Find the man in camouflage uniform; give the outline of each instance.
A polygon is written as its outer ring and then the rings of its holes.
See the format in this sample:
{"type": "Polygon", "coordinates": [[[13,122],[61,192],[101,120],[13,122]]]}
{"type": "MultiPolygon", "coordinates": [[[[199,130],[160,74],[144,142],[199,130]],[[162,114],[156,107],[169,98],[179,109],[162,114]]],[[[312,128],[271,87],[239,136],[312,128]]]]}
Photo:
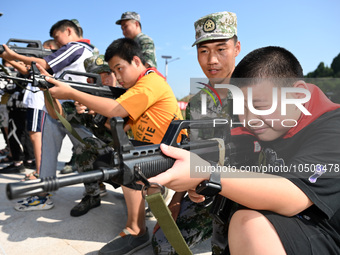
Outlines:
{"type": "MultiPolygon", "coordinates": [[[[229,12],[219,12],[204,16],[195,22],[196,40],[192,46],[196,45],[198,60],[202,70],[208,79],[207,83],[201,79],[191,79],[191,85],[193,88],[200,87],[201,90],[195,95],[191,99],[186,110],[186,119],[221,118],[230,120],[232,115],[231,94],[227,89],[215,89],[215,84],[228,84],[232,73],[235,67],[235,58],[239,53],[241,48],[240,43],[237,38],[237,21],[236,14],[229,12]],[[206,99],[206,115],[201,114],[202,94],[206,99]]],[[[227,243],[227,224],[222,224],[212,218],[210,213],[211,203],[197,204],[191,201],[185,193],[180,193],[176,192],[172,200],[169,204],[169,208],[175,216],[176,222],[187,244],[191,247],[211,237],[212,251],[214,255],[223,254],[228,254],[227,243]]],[[[176,254],[172,246],[169,244],[161,230],[156,228],[152,241],[155,254],[176,254]]],[[[207,130],[191,130],[190,139],[208,139],[217,137],[222,139],[222,132],[215,129],[207,130]]]]}
{"type": "MultiPolygon", "coordinates": [[[[106,154],[113,150],[112,146],[108,146],[113,142],[110,130],[104,126],[104,123],[96,125],[93,120],[95,116],[91,111],[81,114],[77,113],[77,110],[83,109],[82,105],[78,104],[70,104],[66,102],[61,106],[68,121],[82,125],[89,129],[93,133],[94,137],[87,137],[83,139],[86,144],[79,144],[74,150],[74,163],[75,169],[79,172],[84,172],[93,170],[93,164],[98,156],[106,154]]],[[[91,209],[99,206],[101,201],[100,196],[106,193],[105,185],[102,183],[95,182],[91,183],[85,183],[85,193],[83,198],[80,203],[71,210],[71,216],[80,216],[87,213],[91,209]]],[[[84,64],[86,72],[100,74],[103,85],[112,86],[116,86],[116,78],[105,61],[103,55],[95,56],[85,59],[84,64]]]]}
{"type": "Polygon", "coordinates": [[[121,15],[121,19],[116,22],[117,25],[121,25],[122,32],[125,37],[135,40],[141,48],[146,64],[144,65],[148,68],[152,67],[157,68],[156,56],[155,51],[155,46],[153,40],[148,36],[142,32],[140,20],[140,15],[135,12],[126,12],[121,15]]]}

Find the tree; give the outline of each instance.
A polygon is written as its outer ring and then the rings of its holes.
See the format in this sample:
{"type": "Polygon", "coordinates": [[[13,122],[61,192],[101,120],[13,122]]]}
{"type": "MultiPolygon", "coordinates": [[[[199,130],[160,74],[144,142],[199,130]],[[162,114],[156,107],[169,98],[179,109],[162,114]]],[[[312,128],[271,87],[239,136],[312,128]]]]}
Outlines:
{"type": "Polygon", "coordinates": [[[311,78],[317,78],[315,79],[308,79],[305,81],[311,83],[315,84],[320,87],[320,88],[333,102],[340,103],[340,79],[334,79],[336,78],[340,78],[340,54],[334,58],[330,67],[325,66],[324,62],[321,62],[315,70],[315,71],[309,73],[304,77],[311,78]],[[320,79],[322,78],[328,78],[326,79],[320,79]]]}
{"type": "Polygon", "coordinates": [[[315,71],[313,72],[308,73],[307,76],[309,78],[329,77],[333,77],[333,70],[330,68],[326,66],[325,66],[324,62],[320,62],[320,63],[315,71]]]}
{"type": "Polygon", "coordinates": [[[334,77],[340,77],[340,52],[333,60],[331,66],[332,69],[334,74],[334,77]]]}

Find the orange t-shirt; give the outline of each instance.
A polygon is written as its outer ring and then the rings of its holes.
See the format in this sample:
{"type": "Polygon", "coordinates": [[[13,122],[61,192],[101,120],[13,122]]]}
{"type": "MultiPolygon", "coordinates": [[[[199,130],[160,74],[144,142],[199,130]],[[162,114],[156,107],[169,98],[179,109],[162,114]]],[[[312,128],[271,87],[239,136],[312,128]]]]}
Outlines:
{"type": "MultiPolygon", "coordinates": [[[[129,119],[128,123],[131,127],[135,140],[157,144],[161,142],[171,121],[177,119],[183,119],[178,103],[169,84],[165,81],[164,77],[160,76],[157,71],[141,76],[140,78],[134,86],[130,88],[122,95],[116,101],[122,105],[129,114],[129,119]]],[[[180,134],[186,134],[186,130],[182,130],[180,134]]]]}

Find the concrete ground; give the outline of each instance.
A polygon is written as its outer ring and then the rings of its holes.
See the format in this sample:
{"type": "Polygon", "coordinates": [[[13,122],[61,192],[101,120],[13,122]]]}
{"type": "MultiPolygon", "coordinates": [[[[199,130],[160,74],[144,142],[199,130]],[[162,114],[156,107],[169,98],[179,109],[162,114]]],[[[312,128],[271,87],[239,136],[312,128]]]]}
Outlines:
{"type": "MultiPolygon", "coordinates": [[[[106,185],[108,191],[108,195],[103,197],[101,206],[90,210],[87,214],[80,217],[70,217],[70,210],[81,200],[84,189],[83,184],[79,184],[62,188],[53,193],[52,199],[55,205],[53,209],[42,211],[18,212],[13,207],[15,202],[20,199],[8,200],[5,190],[8,183],[18,182],[23,178],[24,173],[21,174],[0,174],[0,255],[43,255],[47,254],[58,255],[62,255],[97,254],[97,251],[120,232],[124,228],[126,221],[126,208],[121,188],[115,189],[110,185],[106,185]]],[[[58,158],[58,170],[63,168],[65,162],[68,162],[71,156],[71,151],[72,145],[67,137],[58,158]]],[[[210,249],[210,241],[208,240],[193,249],[193,254],[202,255],[211,254],[210,249]]],[[[150,245],[139,251],[133,254],[140,255],[148,255],[153,253],[150,245]]],[[[151,234],[155,223],[155,218],[147,219],[147,225],[151,234]]],[[[6,146],[0,134],[0,149],[6,146]]],[[[26,169],[26,173],[33,171],[26,169]]],[[[6,165],[0,165],[1,168],[6,165]]],[[[58,176],[66,176],[60,175],[58,171],[58,176]]]]}

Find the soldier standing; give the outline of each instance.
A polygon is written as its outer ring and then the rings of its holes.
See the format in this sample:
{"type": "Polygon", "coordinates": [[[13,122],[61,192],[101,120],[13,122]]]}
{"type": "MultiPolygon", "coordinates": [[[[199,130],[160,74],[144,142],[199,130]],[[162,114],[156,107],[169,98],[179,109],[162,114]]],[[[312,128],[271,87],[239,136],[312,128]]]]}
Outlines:
{"type": "Polygon", "coordinates": [[[132,39],[136,41],[141,48],[146,64],[144,65],[148,68],[152,67],[157,68],[156,55],[155,50],[155,46],[153,40],[147,35],[142,32],[140,20],[140,15],[135,12],[126,12],[121,15],[121,19],[115,22],[117,25],[121,25],[121,27],[124,37],[132,39]]]}

